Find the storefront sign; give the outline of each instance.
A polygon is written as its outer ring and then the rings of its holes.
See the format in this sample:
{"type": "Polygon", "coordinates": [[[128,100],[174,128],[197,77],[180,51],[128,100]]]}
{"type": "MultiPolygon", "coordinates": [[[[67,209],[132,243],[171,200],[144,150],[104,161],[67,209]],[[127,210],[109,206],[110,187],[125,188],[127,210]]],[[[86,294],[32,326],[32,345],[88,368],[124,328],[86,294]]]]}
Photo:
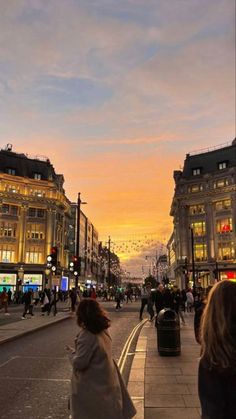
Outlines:
{"type": "Polygon", "coordinates": [[[24,274],[23,283],[25,285],[42,286],[42,274],[24,274]]]}
{"type": "Polygon", "coordinates": [[[14,274],[8,273],[10,274],[4,273],[0,273],[0,283],[2,286],[7,285],[14,285],[15,287],[16,283],[16,274],[14,274]]]}
{"type": "Polygon", "coordinates": [[[69,278],[65,276],[62,276],[61,281],[61,290],[64,291],[68,291],[68,286],[69,278]]]}

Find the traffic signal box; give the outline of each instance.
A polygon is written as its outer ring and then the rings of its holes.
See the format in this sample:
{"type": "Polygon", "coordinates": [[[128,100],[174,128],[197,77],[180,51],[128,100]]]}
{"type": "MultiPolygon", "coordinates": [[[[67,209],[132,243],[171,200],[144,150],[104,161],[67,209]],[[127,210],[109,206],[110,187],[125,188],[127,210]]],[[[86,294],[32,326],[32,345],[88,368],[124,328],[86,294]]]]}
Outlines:
{"type": "Polygon", "coordinates": [[[73,256],[73,257],[69,264],[69,270],[74,273],[75,276],[78,276],[79,274],[79,258],[78,260],[77,256],[73,256]]]}
{"type": "Polygon", "coordinates": [[[58,250],[56,246],[53,246],[51,249],[51,251],[50,255],[47,256],[47,266],[55,275],[56,273],[58,262],[57,258],[58,256],[58,250]]]}

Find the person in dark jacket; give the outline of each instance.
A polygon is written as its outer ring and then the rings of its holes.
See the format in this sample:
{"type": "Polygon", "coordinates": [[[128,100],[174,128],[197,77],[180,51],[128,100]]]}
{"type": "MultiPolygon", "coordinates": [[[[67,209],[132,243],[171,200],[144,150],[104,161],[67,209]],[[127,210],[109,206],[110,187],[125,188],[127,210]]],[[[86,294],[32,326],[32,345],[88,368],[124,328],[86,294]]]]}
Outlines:
{"type": "Polygon", "coordinates": [[[202,419],[235,419],[236,415],[236,281],[224,280],[214,285],[209,294],[208,300],[202,315],[200,338],[201,344],[201,356],[199,364],[198,381],[198,390],[202,413],[202,419]]]}
{"type": "Polygon", "coordinates": [[[198,344],[199,343],[200,345],[200,328],[202,315],[205,308],[209,292],[212,287],[213,286],[209,286],[206,291],[206,295],[203,295],[202,293],[201,298],[199,304],[195,307],[194,322],[194,328],[195,338],[198,344]]]}
{"type": "Polygon", "coordinates": [[[23,298],[24,304],[24,310],[22,315],[22,319],[26,319],[26,314],[28,313],[32,316],[30,317],[34,316],[33,311],[33,294],[31,289],[29,289],[24,295],[24,300],[23,298]]]}
{"type": "Polygon", "coordinates": [[[157,317],[159,313],[164,307],[164,300],[163,296],[164,288],[163,284],[159,284],[157,287],[157,291],[156,289],[154,300],[156,311],[157,317]]]}

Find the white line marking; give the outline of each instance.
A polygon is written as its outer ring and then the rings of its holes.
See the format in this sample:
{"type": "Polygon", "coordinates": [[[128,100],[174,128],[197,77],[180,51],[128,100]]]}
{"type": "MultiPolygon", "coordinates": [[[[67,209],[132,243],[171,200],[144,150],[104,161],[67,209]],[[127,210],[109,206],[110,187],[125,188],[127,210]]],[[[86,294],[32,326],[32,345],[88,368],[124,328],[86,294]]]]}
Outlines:
{"type": "Polygon", "coordinates": [[[6,376],[4,377],[0,377],[0,380],[16,380],[20,381],[24,380],[35,381],[41,381],[58,382],[68,382],[72,381],[69,379],[63,379],[43,378],[39,378],[21,377],[10,377],[6,376]]]}
{"type": "Polygon", "coordinates": [[[19,358],[18,356],[13,356],[15,357],[12,357],[8,360],[2,364],[0,364],[0,368],[6,365],[13,360],[19,358]]]}

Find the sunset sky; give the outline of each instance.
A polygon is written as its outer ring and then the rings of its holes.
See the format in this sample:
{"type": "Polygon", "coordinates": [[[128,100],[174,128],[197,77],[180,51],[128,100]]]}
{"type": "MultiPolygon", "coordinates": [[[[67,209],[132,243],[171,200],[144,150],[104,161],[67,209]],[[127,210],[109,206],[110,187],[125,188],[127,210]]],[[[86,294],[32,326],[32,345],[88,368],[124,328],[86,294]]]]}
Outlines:
{"type": "Polygon", "coordinates": [[[80,190],[82,199],[88,202],[84,210],[100,233],[100,238],[112,237],[123,240],[148,234],[157,234],[160,241],[167,241],[172,229],[172,220],[169,215],[171,201],[174,191],[173,170],[180,169],[188,152],[232,141],[235,136],[235,0],[10,0],[0,2],[0,136],[2,149],[7,143],[13,143],[13,151],[26,152],[35,155],[46,155],[54,165],[56,172],[64,174],[66,195],[75,201],[80,190]]]}

